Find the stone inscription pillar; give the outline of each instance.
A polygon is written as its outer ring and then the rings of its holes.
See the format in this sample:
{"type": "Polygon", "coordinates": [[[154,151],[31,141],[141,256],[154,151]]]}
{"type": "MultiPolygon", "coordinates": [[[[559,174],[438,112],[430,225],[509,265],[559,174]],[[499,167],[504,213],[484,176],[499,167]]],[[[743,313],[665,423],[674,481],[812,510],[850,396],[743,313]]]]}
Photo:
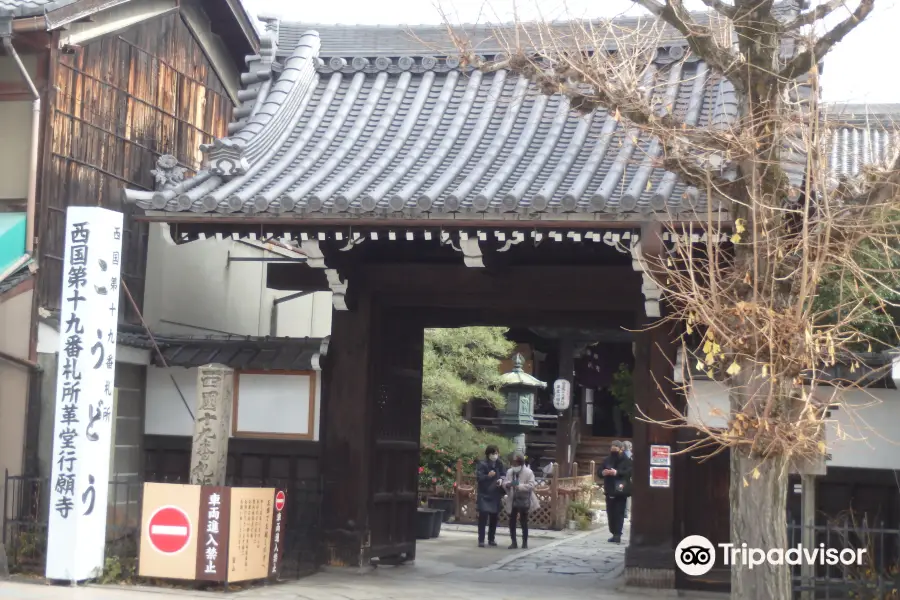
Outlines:
{"type": "Polygon", "coordinates": [[[231,431],[234,384],[234,372],[231,368],[217,364],[210,364],[198,368],[197,400],[195,414],[195,422],[191,456],[190,483],[196,485],[225,486],[229,436],[231,431]]]}

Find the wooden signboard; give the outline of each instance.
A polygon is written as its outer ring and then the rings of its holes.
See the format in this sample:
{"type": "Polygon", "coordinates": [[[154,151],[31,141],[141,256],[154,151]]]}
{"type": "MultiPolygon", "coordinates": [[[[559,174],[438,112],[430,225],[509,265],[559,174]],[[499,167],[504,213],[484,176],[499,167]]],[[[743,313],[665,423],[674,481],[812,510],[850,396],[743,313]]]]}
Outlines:
{"type": "Polygon", "coordinates": [[[160,577],[191,580],[195,579],[199,531],[198,532],[201,486],[171,484],[145,483],[143,491],[141,538],[139,556],[139,575],[146,577],[160,577]]]}
{"type": "Polygon", "coordinates": [[[273,513],[274,489],[231,488],[231,497],[230,534],[228,548],[228,582],[236,582],[267,578],[269,574],[269,561],[270,557],[273,513]]]}
{"type": "Polygon", "coordinates": [[[284,513],[286,498],[284,491],[271,488],[236,488],[208,486],[144,483],[139,569],[140,576],[226,583],[273,578],[278,575],[284,538],[284,513]]]}
{"type": "Polygon", "coordinates": [[[200,521],[199,529],[200,533],[196,567],[196,579],[203,581],[223,581],[227,570],[227,543],[229,539],[231,496],[229,488],[214,486],[202,486],[199,505],[200,521]]]}

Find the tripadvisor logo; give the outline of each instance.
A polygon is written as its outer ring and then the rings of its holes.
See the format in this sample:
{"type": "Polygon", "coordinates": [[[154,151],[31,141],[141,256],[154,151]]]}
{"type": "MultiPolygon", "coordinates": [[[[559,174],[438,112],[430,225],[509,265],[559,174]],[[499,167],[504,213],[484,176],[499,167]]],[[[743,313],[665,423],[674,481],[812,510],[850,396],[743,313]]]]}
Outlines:
{"type": "MultiPolygon", "coordinates": [[[[805,548],[800,545],[787,549],[777,548],[766,550],[758,548],[749,548],[745,542],[739,546],[729,543],[721,543],[717,545],[720,550],[719,566],[728,567],[734,565],[747,567],[751,569],[764,564],[775,565],[799,565],[803,564],[816,565],[862,565],[866,548],[853,549],[849,548],[842,549],[826,548],[824,544],[811,548],[805,548]]],[[[716,563],[716,549],[707,538],[697,535],[685,537],[675,548],[676,565],[685,575],[698,576],[708,573],[716,563]]]]}

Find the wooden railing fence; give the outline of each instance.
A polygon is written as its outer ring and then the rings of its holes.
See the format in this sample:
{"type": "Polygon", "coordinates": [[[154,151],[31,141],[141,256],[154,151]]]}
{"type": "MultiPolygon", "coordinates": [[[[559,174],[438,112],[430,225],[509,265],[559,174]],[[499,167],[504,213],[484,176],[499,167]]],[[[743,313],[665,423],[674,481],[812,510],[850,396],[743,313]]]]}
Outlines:
{"type": "MultiPolygon", "coordinates": [[[[595,463],[590,461],[591,475],[571,477],[558,477],[559,470],[555,464],[550,480],[538,484],[535,492],[541,504],[540,508],[529,515],[529,524],[531,528],[560,530],[566,527],[568,508],[571,503],[578,502],[590,507],[595,493],[595,463]]],[[[475,475],[464,474],[461,460],[457,462],[455,519],[457,523],[469,524],[477,523],[476,501],[477,497],[477,483],[475,475]]],[[[499,519],[502,525],[509,524],[505,508],[502,507],[499,519]]],[[[577,462],[573,467],[572,472],[577,473],[577,462]]]]}

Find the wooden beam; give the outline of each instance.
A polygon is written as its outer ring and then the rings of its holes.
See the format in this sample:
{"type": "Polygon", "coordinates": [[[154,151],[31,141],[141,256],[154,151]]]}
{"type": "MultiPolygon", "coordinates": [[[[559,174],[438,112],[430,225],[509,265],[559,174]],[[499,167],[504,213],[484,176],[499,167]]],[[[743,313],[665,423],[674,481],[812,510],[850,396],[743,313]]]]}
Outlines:
{"type": "Polygon", "coordinates": [[[504,308],[508,310],[534,309],[563,311],[568,310],[589,311],[632,310],[641,303],[640,288],[640,274],[627,267],[575,267],[553,266],[515,267],[496,270],[467,268],[463,266],[435,265],[369,265],[350,278],[351,287],[361,280],[389,304],[400,306],[428,306],[438,308],[504,308]]]}
{"type": "Polygon", "coordinates": [[[371,297],[366,293],[360,298],[356,311],[334,311],[329,349],[323,371],[322,410],[322,469],[324,488],[323,516],[327,563],[338,566],[365,567],[371,473],[369,455],[372,444],[372,408],[374,404],[372,385],[373,360],[374,308],[371,297]]]}
{"type": "MultiPolygon", "coordinates": [[[[677,430],[649,423],[642,419],[633,421],[633,458],[634,464],[632,502],[633,517],[630,542],[626,552],[626,581],[629,585],[642,586],[675,587],[674,543],[675,515],[674,488],[650,488],[649,483],[649,465],[650,444],[668,445],[675,451],[677,430]]],[[[675,361],[675,333],[670,322],[638,332],[635,346],[634,394],[636,406],[651,420],[662,421],[671,419],[672,415],[666,409],[663,398],[674,402],[673,366],[675,361]]],[[[637,323],[646,327],[654,320],[641,316],[637,323]]],[[[672,479],[684,474],[674,473],[672,479]]]]}
{"type": "Polygon", "coordinates": [[[403,309],[404,318],[425,328],[453,328],[469,326],[500,326],[514,328],[525,328],[538,326],[555,327],[564,327],[587,326],[601,328],[619,328],[630,325],[633,321],[632,312],[594,311],[547,311],[530,308],[526,309],[511,309],[507,307],[489,308],[480,307],[472,309],[453,308],[437,310],[431,307],[412,307],[403,309]]]}
{"type": "Polygon", "coordinates": [[[330,290],[324,270],[320,269],[315,269],[303,263],[267,263],[267,279],[266,284],[268,288],[285,291],[326,291],[330,290]]]}
{"type": "Polygon", "coordinates": [[[0,81],[0,101],[30,101],[34,99],[29,88],[24,81],[0,81]]]}
{"type": "MultiPolygon", "coordinates": [[[[560,477],[578,476],[578,473],[570,473],[571,464],[575,453],[571,448],[571,427],[573,416],[573,409],[574,397],[570,398],[570,406],[560,414],[556,432],[556,446],[557,462],[560,468],[560,477]]],[[[570,338],[563,338],[558,341],[559,355],[559,369],[558,378],[569,381],[572,396],[575,392],[574,379],[574,344],[570,338]]]]}

